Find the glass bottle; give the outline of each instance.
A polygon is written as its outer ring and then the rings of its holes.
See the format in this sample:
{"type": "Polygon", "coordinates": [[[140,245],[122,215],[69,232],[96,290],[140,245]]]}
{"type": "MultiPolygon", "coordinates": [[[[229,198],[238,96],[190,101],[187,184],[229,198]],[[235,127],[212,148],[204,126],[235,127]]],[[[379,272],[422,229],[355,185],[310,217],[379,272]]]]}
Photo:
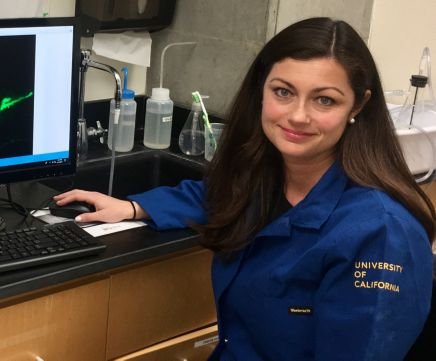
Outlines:
{"type": "Polygon", "coordinates": [[[184,154],[189,155],[195,156],[200,155],[204,153],[205,146],[204,131],[201,108],[201,104],[195,101],[191,105],[191,110],[183,127],[180,133],[179,138],[179,145],[180,149],[184,154]]]}

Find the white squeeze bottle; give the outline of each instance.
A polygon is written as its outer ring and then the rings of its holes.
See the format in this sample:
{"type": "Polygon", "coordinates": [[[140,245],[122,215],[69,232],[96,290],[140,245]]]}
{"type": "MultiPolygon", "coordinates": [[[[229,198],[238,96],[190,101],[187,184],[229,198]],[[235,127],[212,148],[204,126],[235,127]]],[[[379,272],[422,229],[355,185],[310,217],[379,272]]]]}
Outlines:
{"type": "MultiPolygon", "coordinates": [[[[134,99],[135,95],[134,91],[127,88],[127,83],[128,71],[126,67],[123,68],[124,76],[124,82],[120,107],[120,116],[118,124],[116,127],[115,151],[120,152],[128,152],[132,150],[134,145],[135,125],[137,103],[134,99]]],[[[110,105],[110,115],[108,141],[108,146],[112,151],[112,135],[114,128],[114,118],[115,100],[112,98],[110,105]]]]}
{"type": "Polygon", "coordinates": [[[144,130],[144,140],[143,142],[146,147],[154,149],[164,149],[169,147],[171,142],[171,134],[173,110],[173,102],[169,97],[169,89],[165,88],[153,88],[151,98],[148,99],[146,103],[146,110],[144,130]]]}

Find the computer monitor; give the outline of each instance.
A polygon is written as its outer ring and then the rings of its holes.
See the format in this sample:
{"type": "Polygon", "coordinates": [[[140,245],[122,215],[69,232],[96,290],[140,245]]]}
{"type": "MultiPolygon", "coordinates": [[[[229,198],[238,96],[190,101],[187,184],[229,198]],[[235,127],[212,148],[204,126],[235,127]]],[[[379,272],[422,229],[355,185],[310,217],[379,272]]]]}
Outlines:
{"type": "Polygon", "coordinates": [[[78,83],[80,59],[80,51],[77,18],[33,18],[31,19],[0,19],[0,184],[71,174],[75,172],[76,164],[78,94],[78,83]]]}

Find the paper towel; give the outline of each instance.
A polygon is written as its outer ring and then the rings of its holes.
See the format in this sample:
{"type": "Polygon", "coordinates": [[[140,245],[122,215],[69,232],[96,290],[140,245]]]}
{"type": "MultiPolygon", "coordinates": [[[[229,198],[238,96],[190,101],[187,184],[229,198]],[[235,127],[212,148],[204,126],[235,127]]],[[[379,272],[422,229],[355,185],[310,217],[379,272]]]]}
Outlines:
{"type": "Polygon", "coordinates": [[[129,31],[122,33],[96,33],[94,36],[92,48],[97,55],[117,60],[121,62],[133,64],[148,67],[150,66],[151,42],[152,44],[151,38],[148,32],[137,32],[129,31]]]}

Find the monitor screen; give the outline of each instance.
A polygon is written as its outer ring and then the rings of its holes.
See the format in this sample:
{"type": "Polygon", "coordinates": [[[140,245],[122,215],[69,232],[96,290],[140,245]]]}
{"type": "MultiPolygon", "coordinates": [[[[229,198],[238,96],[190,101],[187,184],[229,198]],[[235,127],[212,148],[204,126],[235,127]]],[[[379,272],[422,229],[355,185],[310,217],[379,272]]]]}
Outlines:
{"type": "Polygon", "coordinates": [[[2,49],[0,59],[0,184],[75,173],[76,163],[77,116],[79,64],[80,60],[79,39],[75,18],[45,18],[43,19],[8,19],[0,20],[0,49],[2,49]]]}

